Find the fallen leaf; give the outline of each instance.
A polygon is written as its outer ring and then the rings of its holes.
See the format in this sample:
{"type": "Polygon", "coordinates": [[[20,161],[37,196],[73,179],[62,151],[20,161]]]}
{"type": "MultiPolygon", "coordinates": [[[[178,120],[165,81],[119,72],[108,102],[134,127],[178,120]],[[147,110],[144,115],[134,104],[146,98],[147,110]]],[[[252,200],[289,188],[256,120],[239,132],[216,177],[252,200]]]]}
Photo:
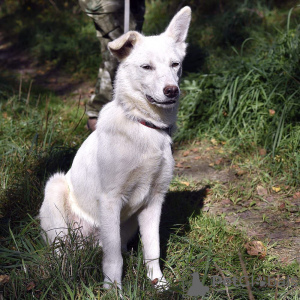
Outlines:
{"type": "Polygon", "coordinates": [[[210,140],[213,145],[218,145],[218,143],[216,139],[213,138],[210,140]]]}
{"type": "Polygon", "coordinates": [[[257,187],[257,191],[258,195],[263,196],[269,195],[268,194],[268,193],[267,189],[259,185],[257,187]]]}
{"type": "Polygon", "coordinates": [[[230,236],[227,240],[227,242],[231,242],[234,238],[234,236],[230,236]]]}
{"type": "Polygon", "coordinates": [[[245,174],[246,172],[246,170],[243,170],[239,168],[237,168],[236,171],[236,175],[241,176],[245,174]]]}
{"type": "Polygon", "coordinates": [[[180,162],[176,164],[175,167],[181,168],[185,168],[184,167],[180,162]]]}
{"type": "Polygon", "coordinates": [[[45,73],[45,71],[41,70],[37,70],[37,72],[36,73],[40,75],[44,75],[45,73]]]}
{"type": "Polygon", "coordinates": [[[189,155],[190,153],[190,151],[188,150],[186,151],[184,151],[182,155],[185,157],[189,155]]]}
{"type": "Polygon", "coordinates": [[[197,152],[200,150],[198,148],[194,148],[190,151],[197,152]]]}
{"type": "Polygon", "coordinates": [[[196,160],[200,160],[201,158],[201,156],[197,156],[193,158],[196,160]]]}
{"type": "Polygon", "coordinates": [[[262,148],[259,149],[259,153],[261,156],[265,156],[267,153],[266,149],[262,148]]]}
{"type": "Polygon", "coordinates": [[[300,192],[296,192],[293,196],[294,199],[296,199],[300,198],[300,192]]]}
{"type": "Polygon", "coordinates": [[[217,165],[219,165],[224,162],[224,159],[222,158],[220,158],[216,160],[215,163],[217,165]]]}
{"type": "Polygon", "coordinates": [[[188,186],[190,185],[190,183],[185,181],[180,181],[181,184],[188,186]]]}
{"type": "Polygon", "coordinates": [[[277,193],[282,189],[279,187],[272,187],[272,190],[276,192],[277,193]]]}
{"type": "Polygon", "coordinates": [[[288,262],[289,258],[288,260],[288,257],[283,257],[282,259],[281,257],[281,262],[284,263],[288,262]]]}
{"type": "Polygon", "coordinates": [[[151,281],[152,286],[153,285],[156,285],[158,282],[158,278],[155,278],[155,279],[151,281]]]}
{"type": "Polygon", "coordinates": [[[34,281],[32,281],[27,285],[26,290],[29,291],[31,291],[34,287],[35,289],[35,285],[34,281]]]}
{"type": "Polygon", "coordinates": [[[275,110],[271,109],[269,109],[269,115],[271,116],[275,115],[275,110]]]}
{"type": "Polygon", "coordinates": [[[4,119],[7,119],[7,115],[8,117],[7,112],[3,112],[2,115],[4,119]]]}
{"type": "Polygon", "coordinates": [[[209,166],[213,167],[214,165],[214,163],[209,163],[209,166]]]}
{"type": "Polygon", "coordinates": [[[286,207],[285,204],[286,203],[281,203],[278,208],[280,211],[284,211],[286,207]]]}
{"type": "Polygon", "coordinates": [[[4,284],[9,282],[10,281],[10,277],[7,275],[0,275],[0,284],[4,284]]]}
{"type": "Polygon", "coordinates": [[[244,245],[246,249],[248,254],[252,256],[259,256],[260,259],[262,259],[266,256],[267,252],[267,250],[263,243],[260,241],[254,241],[247,243],[244,245]]]}

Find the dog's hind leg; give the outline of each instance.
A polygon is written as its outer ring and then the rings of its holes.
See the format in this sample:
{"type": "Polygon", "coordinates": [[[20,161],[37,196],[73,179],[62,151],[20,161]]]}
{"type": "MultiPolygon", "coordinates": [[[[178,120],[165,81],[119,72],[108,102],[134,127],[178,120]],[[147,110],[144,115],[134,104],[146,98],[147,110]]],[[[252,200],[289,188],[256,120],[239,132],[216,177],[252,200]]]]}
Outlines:
{"type": "Polygon", "coordinates": [[[99,217],[101,221],[101,225],[99,228],[102,243],[103,255],[103,272],[105,277],[104,280],[104,288],[108,288],[116,282],[118,287],[121,288],[121,278],[122,274],[123,260],[121,252],[121,240],[120,223],[121,201],[115,201],[117,200],[106,195],[101,195],[101,200],[99,203],[99,217]]]}
{"type": "Polygon", "coordinates": [[[66,205],[69,194],[69,189],[65,177],[64,173],[56,173],[49,179],[46,185],[45,189],[45,193],[44,200],[40,209],[39,216],[42,228],[45,232],[46,236],[44,236],[44,239],[49,241],[49,243],[52,243],[57,235],[62,236],[67,235],[68,231],[68,224],[67,216],[68,212],[66,210],[67,205],[66,205]]]}

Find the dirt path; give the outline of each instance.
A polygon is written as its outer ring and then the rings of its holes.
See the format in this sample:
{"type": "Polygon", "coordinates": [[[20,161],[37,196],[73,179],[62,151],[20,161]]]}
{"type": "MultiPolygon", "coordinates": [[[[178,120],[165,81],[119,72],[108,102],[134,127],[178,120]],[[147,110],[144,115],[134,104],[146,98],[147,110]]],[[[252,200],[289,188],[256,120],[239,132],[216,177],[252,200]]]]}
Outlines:
{"type": "MultiPolygon", "coordinates": [[[[277,255],[283,263],[291,262],[296,259],[300,264],[300,223],[299,212],[300,192],[293,195],[281,194],[258,185],[253,187],[254,191],[249,197],[239,199],[239,201],[229,197],[211,194],[206,197],[203,209],[206,213],[217,215],[223,215],[228,223],[233,225],[246,232],[248,236],[255,240],[263,241],[268,248],[268,255],[277,255]]],[[[239,191],[247,190],[247,184],[253,180],[250,176],[250,172],[233,165],[223,146],[212,142],[203,141],[181,147],[175,147],[174,157],[176,162],[175,175],[204,188],[208,184],[212,186],[217,184],[226,190],[233,186],[239,191]]],[[[46,65],[41,66],[25,52],[17,49],[0,34],[0,71],[14,77],[29,81],[34,80],[34,85],[43,87],[65,98],[75,97],[77,101],[79,94],[83,99],[89,98],[95,83],[75,80],[68,74],[64,74],[46,65]]]]}
{"type": "Polygon", "coordinates": [[[212,193],[208,195],[204,201],[204,211],[213,215],[222,215],[228,223],[235,226],[245,232],[253,240],[262,241],[267,248],[267,255],[271,255],[278,256],[282,263],[287,263],[297,260],[300,264],[300,220],[299,216],[300,208],[300,192],[289,195],[288,191],[279,192],[264,187],[259,184],[252,186],[255,181],[255,176],[248,170],[232,164],[222,144],[215,145],[209,141],[201,141],[185,147],[180,150],[175,150],[174,156],[176,161],[175,174],[184,178],[188,182],[194,183],[203,187],[207,185],[213,186],[217,185],[224,191],[220,194],[214,193],[217,189],[212,188],[212,193]],[[237,193],[241,197],[236,197],[237,193]]]}

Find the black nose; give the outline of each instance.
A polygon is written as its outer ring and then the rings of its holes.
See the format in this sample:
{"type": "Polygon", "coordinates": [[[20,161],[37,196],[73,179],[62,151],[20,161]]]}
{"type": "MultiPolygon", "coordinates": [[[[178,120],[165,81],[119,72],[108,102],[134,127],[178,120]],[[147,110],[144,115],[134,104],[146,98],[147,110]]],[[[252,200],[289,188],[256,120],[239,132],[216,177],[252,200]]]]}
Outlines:
{"type": "Polygon", "coordinates": [[[168,97],[169,98],[174,98],[178,96],[179,95],[179,91],[178,87],[173,85],[168,85],[170,86],[166,86],[163,90],[164,95],[168,97]]]}

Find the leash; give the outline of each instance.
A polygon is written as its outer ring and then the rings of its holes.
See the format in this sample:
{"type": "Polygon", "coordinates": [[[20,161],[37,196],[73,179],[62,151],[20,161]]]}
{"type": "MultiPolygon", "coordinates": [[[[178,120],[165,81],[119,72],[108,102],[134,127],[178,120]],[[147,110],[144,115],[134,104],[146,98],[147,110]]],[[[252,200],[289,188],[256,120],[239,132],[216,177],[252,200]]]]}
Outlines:
{"type": "Polygon", "coordinates": [[[125,0],[124,11],[124,33],[128,32],[129,30],[130,13],[130,0],[125,0]]]}

